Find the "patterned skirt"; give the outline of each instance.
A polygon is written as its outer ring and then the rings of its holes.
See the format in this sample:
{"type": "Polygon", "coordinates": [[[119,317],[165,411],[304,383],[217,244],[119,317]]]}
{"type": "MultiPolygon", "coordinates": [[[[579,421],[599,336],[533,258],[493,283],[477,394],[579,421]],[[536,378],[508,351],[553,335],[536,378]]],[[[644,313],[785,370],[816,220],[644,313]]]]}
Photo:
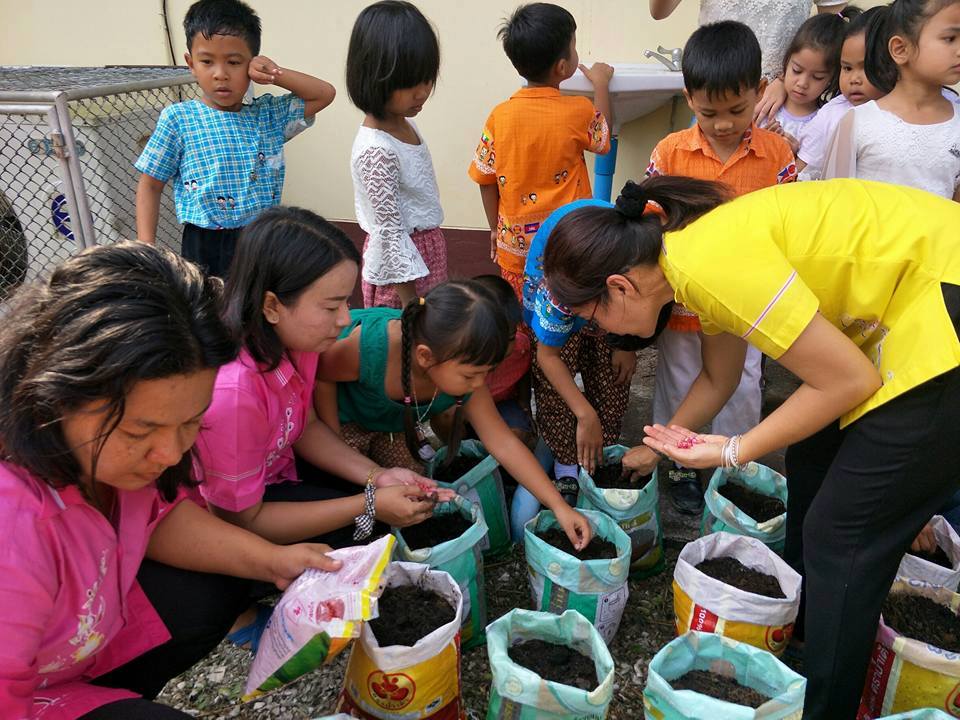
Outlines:
{"type": "MultiPolygon", "coordinates": [[[[415,280],[416,291],[419,296],[424,296],[428,291],[448,279],[447,260],[447,247],[445,238],[441,229],[437,227],[412,233],[411,238],[429,271],[428,275],[415,280]]],[[[373,285],[361,279],[362,294],[364,307],[386,307],[401,308],[400,299],[392,285],[373,285]]],[[[363,250],[366,251],[369,235],[364,240],[363,250]]]]}

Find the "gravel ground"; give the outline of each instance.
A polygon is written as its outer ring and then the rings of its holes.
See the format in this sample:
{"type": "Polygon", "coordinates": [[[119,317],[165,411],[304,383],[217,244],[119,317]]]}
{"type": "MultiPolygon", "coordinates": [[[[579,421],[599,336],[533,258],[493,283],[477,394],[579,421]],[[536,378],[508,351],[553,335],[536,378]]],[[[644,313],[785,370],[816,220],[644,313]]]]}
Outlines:
{"type": "MultiPolygon", "coordinates": [[[[296,720],[319,717],[332,712],[346,665],[346,652],[331,663],[268,695],[246,704],[239,702],[251,660],[250,653],[223,642],[212,654],[185,674],[169,682],[159,699],[197,717],[254,719],[277,718],[296,720]]],[[[676,558],[685,543],[699,536],[699,519],[676,514],[666,500],[660,504],[666,549],[666,570],[655,577],[630,582],[630,594],[627,609],[610,650],[615,661],[616,688],[608,717],[612,720],[625,720],[643,716],[642,692],[646,679],[647,665],[654,654],[674,637],[671,582],[676,558]]],[[[516,547],[510,556],[484,566],[490,622],[516,607],[531,608],[531,600],[522,548],[516,547]]],[[[653,350],[642,351],[633,384],[631,404],[624,422],[624,444],[638,444],[649,416],[656,356],[653,350]]],[[[491,676],[485,646],[465,652],[462,659],[463,695],[468,717],[473,720],[485,717],[491,676]]],[[[796,387],[796,381],[784,370],[771,361],[767,370],[764,412],[770,413],[796,387]]],[[[782,471],[782,452],[763,459],[766,464],[782,471]]],[[[665,468],[661,467],[661,489],[664,493],[665,468]]]]}

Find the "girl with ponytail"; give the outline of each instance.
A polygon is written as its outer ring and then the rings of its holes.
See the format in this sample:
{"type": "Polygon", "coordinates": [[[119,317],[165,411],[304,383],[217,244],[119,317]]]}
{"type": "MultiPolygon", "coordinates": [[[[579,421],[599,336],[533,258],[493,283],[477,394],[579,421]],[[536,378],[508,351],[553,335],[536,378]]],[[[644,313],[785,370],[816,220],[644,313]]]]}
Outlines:
{"type": "Polygon", "coordinates": [[[341,335],[341,340],[323,356],[318,377],[337,384],[336,393],[328,393],[320,416],[341,427],[345,441],[379,461],[415,468],[422,467],[419,426],[451,407],[456,409],[446,458],[456,458],[464,423],[468,421],[486,448],[525,489],[556,514],[558,521],[575,547],[584,548],[592,538],[588,521],[565,503],[531,452],[506,425],[497,410],[484,379],[503,360],[512,339],[507,311],[483,282],[464,280],[440,284],[423,298],[415,298],[401,311],[388,308],[370,308],[351,312],[352,322],[341,335]]]}
{"type": "Polygon", "coordinates": [[[617,209],[591,207],[572,212],[557,224],[543,258],[546,285],[555,300],[610,332],[650,335],[664,304],[674,299],[697,313],[702,325],[702,370],[669,424],[646,426],[645,448],[628,451],[623,464],[631,468],[652,449],[688,468],[737,468],[787,445],[788,504],[785,559],[805,577],[805,615],[799,617],[795,634],[805,635],[807,690],[804,719],[851,718],[856,713],[881,608],[902,557],[933,514],[954,493],[960,453],[956,429],[960,420],[960,247],[956,242],[960,205],[912,188],[853,179],[791,184],[760,190],[726,202],[718,184],[677,177],[653,177],[638,185],[629,184],[617,204],[631,208],[627,222],[617,209]],[[697,433],[725,403],[738,384],[748,342],[773,358],[803,381],[797,391],[759,424],[734,437],[697,433]]]}

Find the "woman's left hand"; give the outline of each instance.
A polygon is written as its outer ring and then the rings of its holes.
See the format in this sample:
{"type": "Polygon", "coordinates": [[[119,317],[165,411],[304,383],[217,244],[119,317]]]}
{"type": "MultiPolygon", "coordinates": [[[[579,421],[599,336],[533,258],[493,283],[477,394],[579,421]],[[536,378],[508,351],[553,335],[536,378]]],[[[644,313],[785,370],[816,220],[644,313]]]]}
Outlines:
{"type": "Polygon", "coordinates": [[[586,517],[564,503],[563,506],[553,510],[558,522],[570,541],[577,550],[583,550],[592,540],[593,532],[589,522],[586,517]]]}
{"type": "Polygon", "coordinates": [[[334,572],[342,567],[342,562],[327,556],[331,549],[329,545],[312,543],[300,543],[292,545],[275,545],[270,565],[271,581],[281,590],[285,590],[290,584],[294,580],[307,569],[313,568],[330,572],[334,572]]]}
{"type": "Polygon", "coordinates": [[[436,495],[437,502],[447,502],[453,499],[457,494],[452,489],[440,488],[434,480],[418,474],[406,468],[395,467],[383,470],[376,478],[375,485],[379,488],[383,488],[397,485],[414,486],[418,487],[427,495],[436,495]]]}
{"type": "Polygon", "coordinates": [[[612,353],[611,360],[612,367],[614,374],[614,380],[615,384],[623,386],[629,385],[636,369],[637,359],[637,352],[616,350],[612,353]]]}
{"type": "Polygon", "coordinates": [[[644,444],[655,451],[664,454],[679,465],[692,469],[698,469],[719,467],[722,462],[722,447],[728,438],[720,435],[699,434],[677,425],[665,426],[656,424],[644,427],[646,436],[643,440],[644,444]]]}

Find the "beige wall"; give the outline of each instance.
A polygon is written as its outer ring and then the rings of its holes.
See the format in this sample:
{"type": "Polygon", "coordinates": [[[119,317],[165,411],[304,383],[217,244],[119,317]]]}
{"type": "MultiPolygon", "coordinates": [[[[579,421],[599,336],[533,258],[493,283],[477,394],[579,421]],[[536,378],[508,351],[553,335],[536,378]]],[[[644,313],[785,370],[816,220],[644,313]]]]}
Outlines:
{"type": "MultiPolygon", "coordinates": [[[[499,23],[518,2],[499,0],[418,0],[418,5],[438,28],[442,55],[441,77],[434,95],[416,121],[431,147],[446,215],[445,226],[482,228],[485,224],[476,187],[466,176],[466,168],[488,110],[519,87],[519,79],[494,37],[499,23]]],[[[344,85],[344,64],[352,22],[368,0],[250,0],[264,22],[262,52],[281,64],[328,79],[339,89],[336,102],[317,117],[316,126],[288,144],[285,202],[309,207],[333,219],[354,219],[353,200],[349,168],[350,147],[362,115],[348,101],[344,85]]],[[[3,34],[0,44],[0,64],[98,65],[107,64],[163,64],[169,59],[158,0],[0,0],[3,34]]],[[[640,62],[645,48],[681,46],[695,26],[698,3],[688,0],[668,20],[656,22],[649,18],[646,0],[559,0],[577,17],[578,47],[582,61],[640,62]]],[[[642,173],[654,143],[671,130],[669,105],[624,127],[621,137],[615,188],[642,173]]],[[[180,63],[185,49],[180,25],[190,0],[167,1],[175,53],[180,63]]]]}

